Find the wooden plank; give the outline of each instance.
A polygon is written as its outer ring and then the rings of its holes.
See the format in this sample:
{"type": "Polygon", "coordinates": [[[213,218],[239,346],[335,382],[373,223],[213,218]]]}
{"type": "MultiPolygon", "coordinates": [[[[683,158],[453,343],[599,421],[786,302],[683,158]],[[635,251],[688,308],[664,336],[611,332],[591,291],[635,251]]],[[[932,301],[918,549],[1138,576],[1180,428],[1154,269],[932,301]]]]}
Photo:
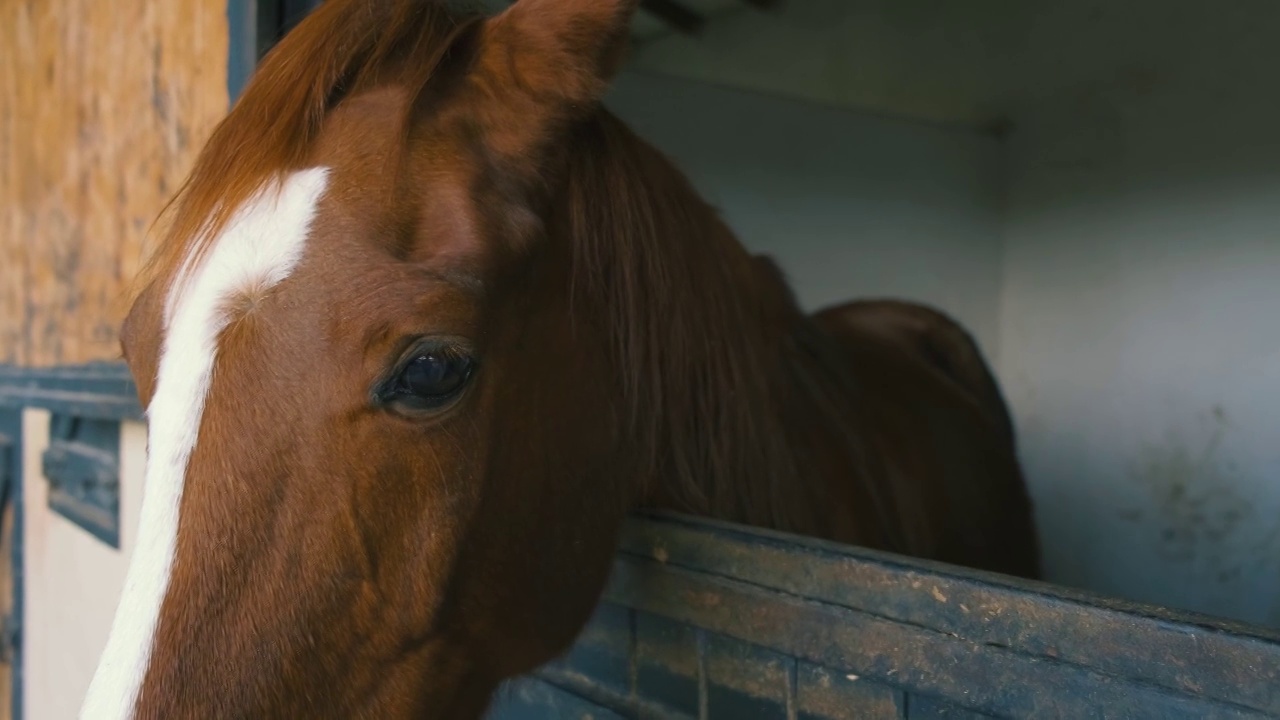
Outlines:
{"type": "Polygon", "coordinates": [[[828,718],[856,717],[865,720],[902,720],[905,709],[905,697],[902,692],[886,685],[868,681],[855,674],[835,672],[828,668],[802,662],[797,665],[797,697],[798,713],[800,720],[824,720],[828,718]]]}
{"type": "Polygon", "coordinates": [[[1048,660],[1068,662],[1099,672],[1280,715],[1280,635],[1208,618],[1100,598],[1043,583],[1024,582],[994,574],[962,571],[954,567],[822,542],[686,518],[656,517],[635,519],[626,529],[622,542],[623,551],[678,567],[738,580],[924,628],[985,647],[1000,647],[1048,660]]]}
{"type": "Polygon", "coordinates": [[[531,678],[520,678],[509,683],[500,690],[488,717],[492,720],[554,720],[578,718],[582,720],[624,720],[622,716],[545,681],[531,678]]]}
{"type": "Polygon", "coordinates": [[[947,702],[926,696],[909,696],[907,707],[906,720],[985,720],[991,716],[962,708],[947,702]]]}
{"type": "Polygon", "coordinates": [[[0,366],[0,404],[12,407],[35,407],[82,417],[113,420],[142,420],[144,416],[128,368],[121,363],[100,363],[91,365],[43,369],[14,368],[0,366]]]}
{"type": "Polygon", "coordinates": [[[834,720],[853,717],[869,720],[903,720],[906,705],[903,693],[893,687],[806,662],[799,662],[785,654],[665,618],[636,611],[606,602],[601,606],[566,656],[540,669],[535,677],[626,717],[770,719],[834,720]]]}
{"type": "Polygon", "coordinates": [[[1162,720],[1269,717],[1262,713],[1229,703],[1217,702],[1113,676],[1067,662],[1022,654],[1005,647],[990,646],[930,629],[799,597],[792,592],[770,589],[650,560],[620,557],[605,597],[609,600],[793,656],[798,659],[919,694],[942,698],[967,709],[1004,717],[1102,717],[1147,718],[1162,720]]]}
{"type": "Polygon", "coordinates": [[[198,2],[154,2],[150,0],[33,0],[0,3],[0,258],[0,362],[36,366],[119,358],[117,332],[127,306],[129,284],[145,251],[149,226],[189,169],[200,147],[227,110],[227,22],[225,0],[198,2]]]}

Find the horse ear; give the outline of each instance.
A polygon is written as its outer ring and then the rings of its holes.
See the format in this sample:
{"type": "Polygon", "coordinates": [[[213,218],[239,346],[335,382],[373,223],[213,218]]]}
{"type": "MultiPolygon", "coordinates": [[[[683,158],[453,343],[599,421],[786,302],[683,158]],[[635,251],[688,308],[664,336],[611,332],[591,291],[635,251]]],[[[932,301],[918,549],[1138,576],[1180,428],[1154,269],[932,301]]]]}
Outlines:
{"type": "Polygon", "coordinates": [[[537,147],[551,140],[568,123],[590,112],[602,97],[622,63],[627,44],[630,21],[640,0],[518,0],[514,5],[484,23],[480,33],[478,52],[472,72],[473,87],[479,91],[490,148],[509,159],[527,156],[537,147]]]}

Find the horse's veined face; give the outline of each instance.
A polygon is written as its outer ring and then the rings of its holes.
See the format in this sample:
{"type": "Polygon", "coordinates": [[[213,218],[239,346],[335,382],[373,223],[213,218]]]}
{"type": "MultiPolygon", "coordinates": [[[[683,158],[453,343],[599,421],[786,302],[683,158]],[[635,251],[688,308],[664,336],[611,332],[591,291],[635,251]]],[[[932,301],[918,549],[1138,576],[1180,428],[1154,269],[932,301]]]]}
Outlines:
{"type": "Polygon", "coordinates": [[[122,343],[149,420],[149,452],[143,518],[124,599],[86,707],[101,717],[179,716],[218,709],[257,716],[286,712],[470,715],[496,679],[529,669],[569,642],[596,599],[629,498],[610,475],[619,441],[604,343],[574,319],[567,245],[553,241],[532,190],[511,181],[499,152],[476,134],[465,92],[438,94],[439,107],[420,113],[407,140],[400,123],[411,94],[390,86],[350,97],[327,117],[306,163],[240,206],[201,259],[161,276],[141,293],[125,324],[122,343]]]}

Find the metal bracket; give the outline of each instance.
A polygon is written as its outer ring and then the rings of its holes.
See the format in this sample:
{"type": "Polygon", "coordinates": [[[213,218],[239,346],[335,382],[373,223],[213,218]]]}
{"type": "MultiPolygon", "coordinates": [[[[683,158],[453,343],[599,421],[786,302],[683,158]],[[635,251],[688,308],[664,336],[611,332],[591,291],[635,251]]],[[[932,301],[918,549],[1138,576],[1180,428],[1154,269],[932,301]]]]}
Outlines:
{"type": "Polygon", "coordinates": [[[112,547],[119,548],[119,460],[120,424],[117,420],[93,419],[58,413],[52,416],[50,427],[50,443],[42,457],[43,474],[49,483],[48,507],[112,547]]]}

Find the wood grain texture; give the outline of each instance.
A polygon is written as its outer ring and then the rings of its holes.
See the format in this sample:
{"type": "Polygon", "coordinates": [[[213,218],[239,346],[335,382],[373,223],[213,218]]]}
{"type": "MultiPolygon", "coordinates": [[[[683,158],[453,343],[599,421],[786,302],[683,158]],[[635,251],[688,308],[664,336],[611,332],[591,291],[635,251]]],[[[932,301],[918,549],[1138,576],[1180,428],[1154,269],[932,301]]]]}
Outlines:
{"type": "Polygon", "coordinates": [[[982,718],[1129,718],[1137,720],[1280,719],[1280,634],[1149,606],[1122,603],[1048,585],[853,547],[689,517],[641,513],[626,525],[602,606],[568,652],[525,680],[545,685],[543,699],[532,692],[500,699],[491,717],[497,720],[543,717],[566,706],[566,698],[627,717],[792,718],[798,720],[982,718]]]}
{"type": "Polygon", "coordinates": [[[126,309],[129,284],[147,248],[149,227],[191,166],[200,147],[226,111],[227,20],[224,0],[157,2],[153,0],[9,0],[0,4],[0,363],[41,366],[118,358],[117,330],[126,309]]]}

